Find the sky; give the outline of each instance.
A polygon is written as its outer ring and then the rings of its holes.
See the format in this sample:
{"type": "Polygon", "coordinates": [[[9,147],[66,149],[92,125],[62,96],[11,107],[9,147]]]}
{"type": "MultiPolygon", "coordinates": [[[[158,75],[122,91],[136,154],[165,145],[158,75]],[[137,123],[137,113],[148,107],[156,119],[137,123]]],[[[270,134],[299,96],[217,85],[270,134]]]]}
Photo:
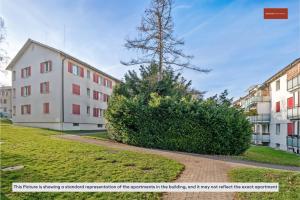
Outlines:
{"type": "MultiPolygon", "coordinates": [[[[175,26],[174,36],[184,39],[185,44],[183,48],[186,53],[195,56],[191,64],[204,68],[212,69],[211,73],[206,74],[188,70],[182,72],[185,78],[192,81],[192,87],[201,91],[207,91],[206,97],[221,93],[226,88],[229,92],[229,96],[236,98],[245,94],[246,89],[255,84],[261,83],[300,56],[300,0],[238,0],[234,1],[226,0],[175,0],[172,14],[175,26]],[[263,8],[279,8],[289,8],[289,20],[263,20],[263,8]]],[[[139,68],[120,65],[120,60],[127,61],[139,55],[135,52],[128,51],[124,46],[126,38],[133,38],[137,36],[136,27],[140,24],[144,11],[150,5],[150,0],[66,0],[0,0],[0,15],[4,18],[6,30],[6,40],[2,45],[12,60],[28,38],[44,43],[64,51],[121,80],[128,70],[139,68]]],[[[11,81],[9,73],[0,72],[0,84],[9,86],[11,81]]]]}

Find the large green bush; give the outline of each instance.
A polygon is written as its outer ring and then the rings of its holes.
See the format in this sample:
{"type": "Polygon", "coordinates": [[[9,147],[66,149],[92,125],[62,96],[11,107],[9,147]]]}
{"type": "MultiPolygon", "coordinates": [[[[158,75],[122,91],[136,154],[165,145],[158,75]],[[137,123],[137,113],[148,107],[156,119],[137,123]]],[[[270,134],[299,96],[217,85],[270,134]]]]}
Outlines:
{"type": "MultiPolygon", "coordinates": [[[[148,88],[147,93],[143,92],[136,93],[132,91],[133,85],[128,87],[128,84],[132,79],[127,76],[127,81],[116,87],[114,93],[111,97],[106,115],[108,122],[107,127],[111,138],[121,142],[139,146],[190,152],[208,154],[228,154],[235,155],[243,153],[249,147],[251,134],[251,127],[244,115],[243,111],[231,106],[230,101],[223,96],[211,98],[206,100],[191,98],[187,90],[182,90],[176,93],[175,91],[179,88],[188,88],[183,86],[184,81],[179,84],[178,80],[182,80],[177,77],[174,84],[169,85],[169,92],[156,91],[162,83],[153,82],[158,86],[150,86],[152,93],[148,88]]],[[[140,88],[145,77],[137,78],[135,83],[131,82],[135,87],[140,88]]]]}

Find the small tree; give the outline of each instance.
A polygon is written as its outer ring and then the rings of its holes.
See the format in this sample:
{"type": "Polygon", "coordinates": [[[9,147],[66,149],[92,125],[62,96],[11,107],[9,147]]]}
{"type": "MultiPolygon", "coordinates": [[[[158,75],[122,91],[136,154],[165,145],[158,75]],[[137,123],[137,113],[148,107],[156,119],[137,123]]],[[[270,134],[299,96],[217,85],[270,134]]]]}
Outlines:
{"type": "Polygon", "coordinates": [[[139,33],[138,37],[134,39],[127,39],[125,46],[130,49],[140,50],[144,56],[132,60],[128,62],[121,61],[122,64],[127,65],[134,65],[149,64],[154,63],[158,65],[158,69],[157,79],[160,80],[162,79],[163,69],[165,67],[178,67],[181,69],[186,68],[201,72],[209,72],[210,70],[197,67],[190,64],[190,60],[192,56],[184,54],[182,50],[177,47],[184,45],[184,41],[181,39],[176,39],[173,34],[174,26],[171,14],[173,2],[172,0],[152,0],[151,3],[150,8],[145,10],[145,15],[142,19],[141,25],[137,29],[139,33]]]}

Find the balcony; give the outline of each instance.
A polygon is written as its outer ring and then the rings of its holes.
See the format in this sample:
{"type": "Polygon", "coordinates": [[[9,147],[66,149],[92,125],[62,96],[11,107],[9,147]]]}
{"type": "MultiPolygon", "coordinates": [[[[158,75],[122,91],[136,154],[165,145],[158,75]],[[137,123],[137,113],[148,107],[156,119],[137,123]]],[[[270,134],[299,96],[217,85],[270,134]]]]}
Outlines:
{"type": "Polygon", "coordinates": [[[300,107],[293,107],[295,108],[288,109],[287,112],[287,118],[291,120],[294,119],[300,119],[300,107]]]}
{"type": "Polygon", "coordinates": [[[300,75],[297,76],[292,79],[287,81],[287,89],[288,91],[292,91],[298,89],[300,86],[300,75]]]}
{"type": "Polygon", "coordinates": [[[290,136],[287,136],[287,146],[289,147],[293,147],[300,148],[300,139],[298,135],[294,135],[290,136]]]}
{"type": "Polygon", "coordinates": [[[270,135],[271,134],[267,133],[258,134],[260,133],[255,133],[253,134],[252,135],[252,143],[256,144],[269,143],[270,143],[270,135]]]}
{"type": "Polygon", "coordinates": [[[270,114],[259,114],[261,115],[249,116],[246,118],[252,123],[269,123],[270,121],[270,114]]]}
{"type": "Polygon", "coordinates": [[[246,108],[250,106],[259,102],[270,102],[270,96],[254,96],[250,98],[246,100],[245,99],[244,107],[246,108]]]}

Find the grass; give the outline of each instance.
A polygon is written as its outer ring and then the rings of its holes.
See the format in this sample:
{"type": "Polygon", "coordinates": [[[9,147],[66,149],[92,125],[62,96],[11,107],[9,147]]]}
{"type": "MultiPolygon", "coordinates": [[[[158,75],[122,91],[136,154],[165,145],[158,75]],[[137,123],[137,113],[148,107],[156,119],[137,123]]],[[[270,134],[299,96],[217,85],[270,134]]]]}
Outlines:
{"type": "Polygon", "coordinates": [[[247,160],[255,161],[265,163],[276,164],[283,165],[296,166],[300,167],[300,156],[296,154],[280,150],[274,149],[270,147],[260,146],[252,146],[241,156],[239,156],[239,158],[247,160]]]}
{"type": "Polygon", "coordinates": [[[44,129],[19,127],[5,123],[0,123],[1,135],[0,139],[3,143],[1,145],[1,168],[19,165],[25,165],[24,169],[16,171],[1,171],[1,199],[160,199],[161,193],[12,193],[11,188],[12,182],[168,182],[174,180],[183,169],[183,165],[171,160],[155,155],[145,154],[106,148],[98,146],[60,139],[53,136],[62,133],[44,129]]]}
{"type": "Polygon", "coordinates": [[[277,170],[264,169],[254,168],[238,168],[230,171],[229,174],[230,180],[233,182],[279,182],[279,192],[266,193],[236,193],[235,200],[293,200],[300,200],[300,173],[296,172],[277,170]]]}

